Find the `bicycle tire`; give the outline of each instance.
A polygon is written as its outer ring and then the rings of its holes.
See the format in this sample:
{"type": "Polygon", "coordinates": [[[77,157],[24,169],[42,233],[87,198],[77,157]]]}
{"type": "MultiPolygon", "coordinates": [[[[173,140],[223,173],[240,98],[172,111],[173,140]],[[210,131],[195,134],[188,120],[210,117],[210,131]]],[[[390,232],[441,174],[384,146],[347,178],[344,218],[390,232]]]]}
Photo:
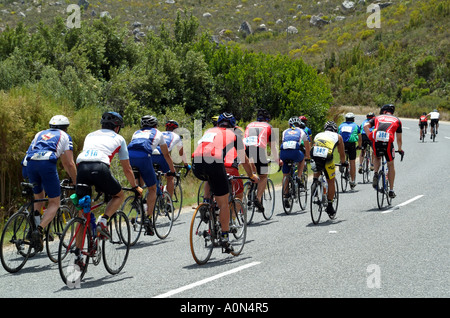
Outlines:
{"type": "Polygon", "coordinates": [[[363,161],[363,183],[369,183],[371,179],[370,172],[371,174],[370,165],[371,167],[371,162],[370,158],[371,156],[369,148],[366,148],[366,152],[363,161]]]}
{"type": "Polygon", "coordinates": [[[310,210],[311,217],[312,221],[314,224],[318,224],[320,220],[324,207],[322,200],[323,192],[323,187],[322,182],[313,182],[311,189],[310,210]]]}
{"type": "Polygon", "coordinates": [[[109,274],[116,275],[124,268],[128,258],[130,246],[130,227],[128,218],[124,212],[119,210],[108,220],[108,227],[111,238],[102,240],[102,253],[104,266],[109,274]]]}
{"type": "Polygon", "coordinates": [[[385,175],[385,188],[384,186],[385,192],[386,202],[388,206],[390,206],[392,201],[392,199],[389,195],[389,191],[390,189],[388,177],[389,176],[385,175]]]}
{"type": "Polygon", "coordinates": [[[158,195],[156,200],[155,207],[153,211],[153,218],[152,218],[155,234],[161,239],[165,239],[169,234],[173,225],[174,219],[174,212],[172,200],[169,193],[165,190],[162,195],[158,195]]]}
{"type": "Polygon", "coordinates": [[[47,255],[53,263],[58,263],[58,252],[60,239],[67,223],[73,217],[71,209],[67,206],[63,205],[58,210],[56,215],[47,227],[45,231],[45,240],[47,255]]]}
{"type": "Polygon", "coordinates": [[[293,207],[294,197],[294,190],[293,192],[294,186],[293,181],[291,175],[288,175],[283,177],[282,182],[282,197],[283,199],[282,204],[284,212],[289,215],[291,212],[293,207]],[[289,205],[289,207],[286,206],[286,201],[289,205]]]}
{"type": "Polygon", "coordinates": [[[243,202],[247,211],[247,224],[251,224],[252,221],[255,213],[255,207],[254,202],[253,204],[256,194],[256,190],[252,187],[254,187],[253,182],[249,181],[244,184],[244,191],[243,202]]]}
{"type": "Polygon", "coordinates": [[[335,219],[337,215],[339,203],[339,188],[338,183],[336,179],[337,178],[333,178],[335,179],[335,191],[333,199],[333,207],[335,211],[335,213],[332,218],[331,216],[330,219],[335,219]]]}
{"type": "Polygon", "coordinates": [[[140,199],[136,199],[135,195],[130,195],[132,196],[127,197],[122,205],[120,210],[124,212],[127,216],[130,224],[130,246],[134,246],[139,239],[143,226],[146,214],[146,211],[141,211],[140,199]]]}
{"type": "Polygon", "coordinates": [[[341,173],[341,179],[340,177],[342,191],[345,192],[347,192],[348,185],[350,176],[349,172],[349,168],[347,167],[345,167],[344,173],[341,173]]]}
{"type": "Polygon", "coordinates": [[[262,198],[263,205],[265,208],[263,213],[263,217],[267,220],[271,219],[273,215],[275,207],[276,196],[275,195],[275,188],[273,182],[270,178],[267,178],[267,184],[264,192],[262,198]]]}
{"type": "Polygon", "coordinates": [[[384,172],[380,171],[378,174],[378,180],[376,192],[377,194],[377,204],[379,209],[382,209],[384,202],[384,197],[386,193],[385,191],[384,184],[384,179],[385,177],[384,172]]]}
{"type": "Polygon", "coordinates": [[[58,251],[58,267],[60,275],[65,285],[66,285],[70,288],[79,287],[82,279],[87,271],[90,257],[90,252],[89,247],[91,247],[93,243],[93,239],[88,227],[85,232],[86,220],[80,217],[75,217],[68,222],[61,236],[58,251]],[[83,246],[81,246],[81,251],[76,245],[76,239],[83,239],[83,246]],[[82,259],[77,260],[79,254],[82,259]]]}
{"type": "Polygon", "coordinates": [[[181,212],[181,210],[183,206],[183,193],[181,185],[181,182],[178,183],[178,184],[174,186],[174,193],[172,197],[172,201],[174,208],[174,220],[175,222],[178,218],[181,212]]]}
{"type": "Polygon", "coordinates": [[[308,178],[306,173],[304,172],[303,171],[301,178],[301,182],[303,183],[303,187],[299,187],[298,190],[299,203],[300,207],[301,210],[305,210],[307,208],[308,192],[308,187],[307,189],[308,183],[308,178]]]}
{"type": "Polygon", "coordinates": [[[197,195],[197,205],[199,205],[203,202],[204,196],[204,191],[205,181],[202,181],[199,186],[198,192],[197,195]]]}
{"type": "Polygon", "coordinates": [[[2,232],[0,243],[0,254],[1,262],[5,270],[11,273],[15,273],[22,269],[30,256],[31,252],[31,246],[29,238],[29,234],[31,233],[31,225],[29,215],[21,209],[20,211],[12,215],[7,222],[2,232]]]}
{"type": "Polygon", "coordinates": [[[247,214],[245,209],[241,200],[236,197],[230,204],[230,229],[229,242],[234,249],[230,252],[233,256],[238,256],[242,251],[244,247],[246,241],[247,225],[247,214]]]}
{"type": "Polygon", "coordinates": [[[201,203],[196,209],[191,219],[189,239],[191,253],[195,261],[199,265],[203,265],[207,263],[211,256],[214,246],[214,240],[212,236],[214,232],[212,215],[210,213],[210,205],[207,203],[201,203]]]}

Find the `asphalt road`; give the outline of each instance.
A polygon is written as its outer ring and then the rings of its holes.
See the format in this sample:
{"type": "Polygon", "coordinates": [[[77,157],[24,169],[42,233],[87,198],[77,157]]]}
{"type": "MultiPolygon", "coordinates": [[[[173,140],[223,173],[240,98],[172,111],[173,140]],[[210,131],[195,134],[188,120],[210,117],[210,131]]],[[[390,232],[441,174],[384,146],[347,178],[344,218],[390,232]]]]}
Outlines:
{"type": "MultiPolygon", "coordinates": [[[[123,271],[114,277],[108,274],[103,265],[90,266],[80,288],[71,289],[63,284],[56,264],[51,263],[44,253],[30,259],[18,274],[9,274],[0,266],[0,298],[38,297],[51,298],[154,298],[200,299],[218,298],[229,301],[228,307],[243,298],[258,303],[261,313],[268,309],[263,303],[270,299],[339,297],[372,298],[448,298],[450,294],[450,267],[449,248],[450,242],[448,208],[450,170],[446,168],[450,154],[450,125],[442,122],[435,142],[419,142],[418,121],[403,119],[403,148],[406,154],[403,161],[395,160],[396,174],[395,188],[397,195],[389,209],[378,210],[375,190],[368,184],[362,184],[361,175],[356,176],[358,184],[352,192],[341,194],[337,219],[332,221],[323,215],[320,225],[312,225],[309,208],[305,211],[296,210],[291,216],[283,213],[279,193],[275,214],[268,222],[259,214],[254,217],[254,224],[248,228],[247,242],[241,255],[233,257],[214,250],[211,260],[204,266],[197,265],[191,256],[188,238],[192,209],[188,209],[180,216],[166,240],[145,236],[131,249],[128,261],[123,271]]],[[[171,310],[182,311],[190,308],[177,305],[171,310]]],[[[207,310],[199,306],[190,310],[207,310]]],[[[357,116],[357,122],[361,122],[363,117],[357,116]]]]}

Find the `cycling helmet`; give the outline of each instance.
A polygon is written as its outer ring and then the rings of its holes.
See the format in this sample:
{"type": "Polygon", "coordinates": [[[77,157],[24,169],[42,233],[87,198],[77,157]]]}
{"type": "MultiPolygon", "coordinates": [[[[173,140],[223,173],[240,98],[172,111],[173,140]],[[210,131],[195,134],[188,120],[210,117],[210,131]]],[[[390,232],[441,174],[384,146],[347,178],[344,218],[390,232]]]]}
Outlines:
{"type": "Polygon", "coordinates": [[[382,114],[386,112],[388,112],[392,114],[394,114],[395,108],[396,107],[392,104],[385,104],[387,105],[383,105],[380,110],[380,114],[382,114]]]}
{"type": "Polygon", "coordinates": [[[324,130],[326,131],[328,130],[333,132],[337,132],[338,130],[338,128],[335,122],[333,121],[327,121],[324,126],[324,130]]]}
{"type": "Polygon", "coordinates": [[[300,123],[301,123],[300,119],[297,117],[291,117],[288,122],[290,127],[300,127],[300,123]]]}
{"type": "Polygon", "coordinates": [[[225,126],[230,128],[234,128],[236,124],[236,120],[234,116],[230,113],[224,112],[218,117],[217,124],[219,127],[223,127],[225,126]]]}
{"type": "Polygon", "coordinates": [[[101,123],[102,127],[104,127],[108,129],[113,129],[118,126],[118,127],[123,128],[124,126],[123,118],[122,117],[119,113],[115,112],[105,112],[102,116],[100,123],[101,123]]]}
{"type": "Polygon", "coordinates": [[[217,121],[219,117],[217,114],[216,116],[214,116],[210,119],[212,119],[213,126],[217,126],[217,121]]]}
{"type": "Polygon", "coordinates": [[[427,113],[425,112],[423,112],[422,115],[427,115],[427,113]]]}
{"type": "Polygon", "coordinates": [[[354,121],[355,117],[355,115],[351,112],[350,112],[346,114],[345,117],[346,121],[354,121]]]}
{"type": "Polygon", "coordinates": [[[270,121],[271,117],[270,113],[265,109],[264,109],[260,108],[262,109],[257,109],[257,121],[270,121]]]}
{"type": "Polygon", "coordinates": [[[70,123],[67,117],[66,117],[62,115],[55,115],[50,119],[49,124],[50,128],[60,129],[62,130],[66,130],[70,123]]]}
{"type": "Polygon", "coordinates": [[[375,117],[375,114],[373,112],[369,112],[366,116],[368,119],[371,118],[375,117]]]}
{"type": "Polygon", "coordinates": [[[300,121],[299,127],[304,130],[306,127],[305,123],[302,121],[300,121]]]}
{"type": "Polygon", "coordinates": [[[436,109],[434,109],[433,112],[438,112],[438,110],[436,109]]]}
{"type": "Polygon", "coordinates": [[[173,130],[179,127],[179,124],[174,120],[168,120],[165,125],[167,130],[173,130]]]}
{"type": "Polygon", "coordinates": [[[304,116],[299,116],[299,119],[306,124],[307,120],[308,119],[304,116]]]}
{"type": "Polygon", "coordinates": [[[153,128],[157,126],[158,122],[157,118],[153,116],[149,115],[146,115],[141,118],[141,124],[140,122],[141,128],[141,129],[146,128],[153,128]]]}

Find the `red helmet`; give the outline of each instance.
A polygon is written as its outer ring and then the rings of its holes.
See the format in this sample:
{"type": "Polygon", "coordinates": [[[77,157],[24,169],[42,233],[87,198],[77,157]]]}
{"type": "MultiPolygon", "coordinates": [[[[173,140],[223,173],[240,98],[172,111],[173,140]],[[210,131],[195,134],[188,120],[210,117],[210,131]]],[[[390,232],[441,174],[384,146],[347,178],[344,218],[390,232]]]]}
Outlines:
{"type": "Polygon", "coordinates": [[[305,123],[307,122],[307,118],[304,116],[299,116],[299,119],[305,123]]]}
{"type": "Polygon", "coordinates": [[[179,127],[179,124],[174,120],[171,120],[167,121],[165,125],[167,130],[168,129],[173,130],[179,127]]]}

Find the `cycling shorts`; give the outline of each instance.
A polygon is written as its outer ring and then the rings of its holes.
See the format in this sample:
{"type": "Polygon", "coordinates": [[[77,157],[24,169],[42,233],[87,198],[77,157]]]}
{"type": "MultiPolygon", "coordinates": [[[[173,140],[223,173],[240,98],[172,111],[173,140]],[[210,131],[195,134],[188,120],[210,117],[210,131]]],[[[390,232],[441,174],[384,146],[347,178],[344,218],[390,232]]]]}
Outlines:
{"type": "MultiPolygon", "coordinates": [[[[244,192],[243,191],[244,188],[242,179],[233,179],[232,182],[232,191],[234,195],[240,194],[244,192]]],[[[234,176],[240,176],[239,171],[237,168],[233,167],[226,167],[225,169],[227,174],[234,176]]]]}
{"type": "Polygon", "coordinates": [[[267,157],[266,149],[260,147],[252,146],[248,146],[246,149],[246,153],[249,159],[253,160],[254,163],[256,168],[259,175],[263,174],[264,175],[268,174],[269,170],[268,168],[269,160],[267,157]]]}
{"type": "Polygon", "coordinates": [[[423,128],[428,126],[428,123],[426,122],[420,122],[419,125],[420,129],[424,129],[423,128]]]}
{"type": "Polygon", "coordinates": [[[324,172],[326,179],[330,180],[334,179],[335,175],[335,164],[332,158],[331,159],[313,156],[312,159],[313,159],[317,168],[313,171],[316,172],[324,171],[324,172]]]}
{"type": "Polygon", "coordinates": [[[208,182],[213,193],[217,196],[221,196],[225,195],[229,192],[229,188],[228,179],[224,164],[219,162],[215,162],[212,158],[205,158],[197,158],[197,162],[195,159],[192,165],[192,170],[195,176],[199,179],[208,182]]]}
{"type": "Polygon", "coordinates": [[[344,142],[345,151],[348,155],[349,156],[349,160],[355,160],[356,158],[356,143],[354,142],[344,142]]]}
{"type": "MultiPolygon", "coordinates": [[[[288,149],[286,150],[280,150],[280,159],[284,161],[290,160],[296,163],[303,161],[304,157],[304,153],[300,150],[288,149]]],[[[289,174],[290,170],[289,166],[283,164],[282,169],[283,174],[289,174]]]]}
{"type": "Polygon", "coordinates": [[[157,164],[159,165],[159,169],[164,173],[166,173],[170,171],[170,168],[168,164],[163,155],[153,155],[151,156],[153,163],[153,164],[157,164]]]}
{"type": "MultiPolygon", "coordinates": [[[[89,162],[79,162],[77,169],[77,184],[85,184],[91,186],[95,186],[97,192],[100,192],[111,195],[115,195],[119,193],[122,189],[121,185],[114,177],[111,173],[110,168],[108,165],[102,162],[89,162]]],[[[78,196],[78,190],[77,193],[78,196]]]]}
{"type": "Polygon", "coordinates": [[[380,157],[384,156],[387,162],[388,162],[392,161],[395,157],[395,150],[392,142],[374,142],[373,146],[374,152],[375,157],[380,157]]]}
{"type": "Polygon", "coordinates": [[[366,134],[361,134],[362,140],[362,149],[365,149],[367,145],[372,146],[372,143],[369,138],[366,134]]]}
{"type": "Polygon", "coordinates": [[[150,156],[145,152],[139,152],[143,155],[138,155],[138,152],[134,151],[130,151],[130,165],[138,169],[143,180],[147,187],[151,187],[156,184],[157,181],[155,172],[154,170],[152,156],[150,156]]]}
{"type": "Polygon", "coordinates": [[[438,125],[439,119],[431,119],[430,123],[431,127],[434,127],[437,123],[438,125]]]}
{"type": "Polygon", "coordinates": [[[60,182],[57,170],[57,166],[56,162],[51,162],[48,160],[28,160],[26,170],[30,183],[36,184],[33,188],[33,193],[38,194],[45,190],[46,195],[50,198],[54,198],[60,196],[61,192],[60,186],[60,182]]]}

